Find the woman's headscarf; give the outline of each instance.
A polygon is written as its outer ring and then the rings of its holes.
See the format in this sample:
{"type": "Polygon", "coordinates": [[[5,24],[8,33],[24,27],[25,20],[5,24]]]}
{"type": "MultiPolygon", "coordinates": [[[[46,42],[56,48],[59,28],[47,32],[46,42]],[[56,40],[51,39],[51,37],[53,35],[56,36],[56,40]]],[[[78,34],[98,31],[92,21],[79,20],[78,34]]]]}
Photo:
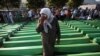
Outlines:
{"type": "Polygon", "coordinates": [[[50,23],[52,22],[54,17],[49,8],[43,8],[42,10],[41,8],[40,14],[42,15],[43,14],[47,15],[47,18],[43,23],[44,30],[47,34],[48,32],[48,27],[47,27],[48,25],[51,30],[52,28],[52,27],[50,23]]]}

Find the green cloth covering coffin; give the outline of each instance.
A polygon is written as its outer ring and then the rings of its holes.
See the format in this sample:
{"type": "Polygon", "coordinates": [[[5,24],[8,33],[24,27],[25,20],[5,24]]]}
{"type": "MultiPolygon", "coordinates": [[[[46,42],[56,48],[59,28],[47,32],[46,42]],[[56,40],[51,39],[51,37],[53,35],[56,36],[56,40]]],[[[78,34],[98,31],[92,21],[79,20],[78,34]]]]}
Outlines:
{"type": "MultiPolygon", "coordinates": [[[[91,43],[89,44],[81,44],[67,45],[56,45],[55,48],[56,46],[55,51],[58,52],[63,53],[61,52],[68,53],[78,53],[91,52],[95,52],[100,51],[100,46],[96,44],[91,43]]],[[[1,48],[0,51],[0,55],[30,55],[41,54],[42,52],[42,46],[28,46],[24,47],[20,47],[6,48],[1,48]]]]}

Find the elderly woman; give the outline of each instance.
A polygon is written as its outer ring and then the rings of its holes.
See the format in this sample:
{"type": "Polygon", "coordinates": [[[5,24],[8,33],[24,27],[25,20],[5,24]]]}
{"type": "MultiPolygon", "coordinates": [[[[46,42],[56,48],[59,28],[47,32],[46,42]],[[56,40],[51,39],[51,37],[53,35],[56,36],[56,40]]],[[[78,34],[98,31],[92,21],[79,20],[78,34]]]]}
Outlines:
{"type": "Polygon", "coordinates": [[[54,53],[54,46],[57,39],[57,43],[61,42],[60,41],[60,31],[58,22],[56,18],[54,17],[49,8],[43,8],[42,10],[41,8],[40,15],[41,15],[38,21],[38,25],[36,30],[37,30],[38,33],[42,32],[41,33],[42,37],[43,51],[43,56],[55,56],[54,53]]]}

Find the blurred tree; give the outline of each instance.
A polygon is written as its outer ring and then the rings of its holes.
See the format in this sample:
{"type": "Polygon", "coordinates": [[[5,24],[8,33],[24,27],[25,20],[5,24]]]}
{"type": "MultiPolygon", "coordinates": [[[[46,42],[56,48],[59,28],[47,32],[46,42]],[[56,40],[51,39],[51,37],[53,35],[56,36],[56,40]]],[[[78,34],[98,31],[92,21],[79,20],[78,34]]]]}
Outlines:
{"type": "Polygon", "coordinates": [[[15,7],[16,8],[17,6],[17,9],[20,5],[21,0],[0,0],[0,6],[3,7],[15,7]]]}
{"type": "Polygon", "coordinates": [[[12,7],[19,7],[20,5],[21,0],[11,0],[11,2],[10,2],[12,5],[12,7]]]}
{"type": "Polygon", "coordinates": [[[50,6],[57,7],[62,7],[66,4],[68,0],[47,0],[48,3],[47,3],[50,8],[50,6]]]}
{"type": "Polygon", "coordinates": [[[0,7],[1,9],[4,5],[4,1],[2,0],[0,0],[0,7]]]}
{"type": "Polygon", "coordinates": [[[67,4],[70,8],[75,8],[81,5],[84,1],[85,0],[69,0],[67,4]]]}
{"type": "Polygon", "coordinates": [[[45,6],[45,0],[26,0],[28,1],[27,6],[30,8],[40,8],[45,6]]]}

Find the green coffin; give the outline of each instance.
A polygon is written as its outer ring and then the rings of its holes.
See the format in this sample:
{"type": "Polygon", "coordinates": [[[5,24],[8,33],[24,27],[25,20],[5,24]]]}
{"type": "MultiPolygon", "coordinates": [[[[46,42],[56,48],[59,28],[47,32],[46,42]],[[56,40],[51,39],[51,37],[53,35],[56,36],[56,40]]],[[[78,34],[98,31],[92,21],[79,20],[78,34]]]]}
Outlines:
{"type": "MultiPolygon", "coordinates": [[[[99,48],[100,50],[100,46],[96,44],[91,44],[93,43],[89,44],[82,44],[68,45],[57,45],[55,49],[56,53],[57,52],[63,53],[61,52],[68,53],[80,53],[89,52],[93,52],[100,51],[99,48]]],[[[30,55],[41,54],[42,52],[42,46],[29,46],[25,47],[21,47],[7,48],[1,48],[0,51],[0,55],[30,55]]]]}
{"type": "Polygon", "coordinates": [[[18,33],[23,33],[32,32],[36,32],[36,30],[26,30],[24,31],[18,31],[18,33]]]}
{"type": "Polygon", "coordinates": [[[100,56],[100,52],[93,52],[91,53],[82,53],[78,54],[66,55],[67,56],[100,56]]]}
{"type": "MultiPolygon", "coordinates": [[[[74,30],[65,30],[61,31],[61,33],[80,33],[78,31],[74,30]]],[[[15,34],[19,34],[30,33],[38,33],[35,31],[36,32],[32,31],[27,31],[29,32],[25,31],[17,31],[19,32],[15,34]]]]}
{"type": "Polygon", "coordinates": [[[77,26],[82,27],[89,27],[87,26],[91,27],[91,26],[84,24],[69,24],[75,26],[79,27],[77,26]]]}
{"type": "MultiPolygon", "coordinates": [[[[16,41],[12,41],[4,42],[4,47],[14,47],[27,46],[33,46],[42,45],[42,44],[41,40],[43,39],[36,40],[32,39],[34,40],[28,40],[16,41]]],[[[60,44],[61,45],[66,45],[73,44],[77,44],[90,43],[90,40],[87,38],[72,38],[68,39],[64,38],[66,39],[61,39],[60,44]]]]}
{"type": "Polygon", "coordinates": [[[73,21],[74,22],[68,22],[68,24],[74,24],[79,25],[83,25],[85,24],[81,22],[77,22],[73,21]]]}
{"type": "Polygon", "coordinates": [[[36,32],[36,30],[20,30],[22,31],[17,31],[20,32],[36,32]]]}
{"type": "MultiPolygon", "coordinates": [[[[61,34],[61,38],[71,38],[77,37],[81,37],[85,36],[81,33],[64,33],[66,34],[61,34]]],[[[25,38],[28,37],[34,37],[35,39],[41,37],[40,33],[39,35],[24,35],[20,36],[16,35],[18,36],[15,35],[15,38],[20,38],[21,36],[23,40],[24,36],[25,38]]],[[[12,38],[13,38],[13,37],[12,36],[12,38]]]]}
{"type": "Polygon", "coordinates": [[[3,37],[0,37],[0,47],[3,46],[3,37]]]}
{"type": "Polygon", "coordinates": [[[90,33],[86,35],[91,39],[93,39],[97,37],[100,37],[100,33],[90,33]]]}
{"type": "MultiPolygon", "coordinates": [[[[61,34],[62,39],[63,38],[72,37],[82,37],[84,35],[81,33],[63,33],[65,34],[61,34]]],[[[15,33],[15,37],[19,37],[26,36],[38,36],[36,35],[42,36],[40,34],[34,35],[33,33],[29,34],[28,33],[24,35],[23,34],[21,35],[16,35],[15,33]]]]}
{"type": "Polygon", "coordinates": [[[100,37],[97,37],[93,39],[93,42],[96,43],[100,44],[100,37]]]}
{"type": "Polygon", "coordinates": [[[21,41],[12,41],[4,42],[4,47],[16,47],[29,46],[35,46],[42,45],[42,44],[41,40],[25,40],[21,41]]]}
{"type": "MultiPolygon", "coordinates": [[[[31,35],[37,35],[39,33],[35,32],[22,32],[24,33],[19,32],[14,35],[19,36],[31,35]]],[[[61,31],[62,34],[67,33],[80,33],[78,31],[72,30],[64,30],[66,31],[61,31]]]]}
{"type": "Polygon", "coordinates": [[[2,37],[6,38],[10,35],[6,34],[0,34],[0,37],[2,37]]]}
{"type": "Polygon", "coordinates": [[[84,35],[81,33],[67,33],[65,34],[61,34],[61,37],[64,38],[71,38],[78,37],[82,37],[84,35]]]}
{"type": "Polygon", "coordinates": [[[90,30],[88,29],[92,30],[95,30],[97,28],[93,28],[91,27],[89,28],[79,28],[77,29],[86,30],[84,29],[90,30]]]}
{"type": "Polygon", "coordinates": [[[82,30],[83,33],[100,33],[100,30],[93,30],[89,29],[91,30],[82,30]]]}
{"type": "Polygon", "coordinates": [[[37,28],[31,28],[27,29],[23,28],[25,29],[20,29],[24,31],[25,30],[35,30],[37,28]]]}
{"type": "Polygon", "coordinates": [[[85,26],[79,25],[81,26],[74,25],[70,25],[78,28],[91,28],[93,26],[87,26],[89,25],[85,26]]]}
{"type": "Polygon", "coordinates": [[[25,25],[25,27],[36,27],[36,25],[25,25]]]}
{"type": "Polygon", "coordinates": [[[63,53],[61,52],[70,53],[78,53],[91,52],[95,52],[100,51],[100,45],[91,43],[89,44],[79,44],[67,45],[60,45],[56,46],[56,50],[55,48],[56,52],[58,52],[63,53]]]}
{"type": "Polygon", "coordinates": [[[23,36],[11,37],[11,41],[15,41],[26,40],[34,40],[41,39],[41,36],[39,35],[33,35],[29,36],[23,36]]]}
{"type": "Polygon", "coordinates": [[[66,30],[68,31],[64,30],[66,31],[61,31],[62,34],[67,33],[80,33],[78,31],[74,30],[68,30],[70,31],[66,30]]]}
{"type": "Polygon", "coordinates": [[[37,26],[33,27],[23,27],[23,29],[35,29],[36,27],[37,26]]]}
{"type": "Polygon", "coordinates": [[[38,33],[34,32],[32,33],[28,32],[30,33],[26,32],[28,33],[17,33],[13,35],[18,36],[22,36],[33,35],[38,35],[38,33]]]}
{"type": "Polygon", "coordinates": [[[60,30],[76,30],[72,28],[63,27],[62,29],[60,26],[60,30]]]}
{"type": "Polygon", "coordinates": [[[0,51],[0,56],[3,55],[32,55],[41,54],[42,52],[42,46],[28,46],[26,47],[20,47],[8,48],[1,48],[0,51]]]}

